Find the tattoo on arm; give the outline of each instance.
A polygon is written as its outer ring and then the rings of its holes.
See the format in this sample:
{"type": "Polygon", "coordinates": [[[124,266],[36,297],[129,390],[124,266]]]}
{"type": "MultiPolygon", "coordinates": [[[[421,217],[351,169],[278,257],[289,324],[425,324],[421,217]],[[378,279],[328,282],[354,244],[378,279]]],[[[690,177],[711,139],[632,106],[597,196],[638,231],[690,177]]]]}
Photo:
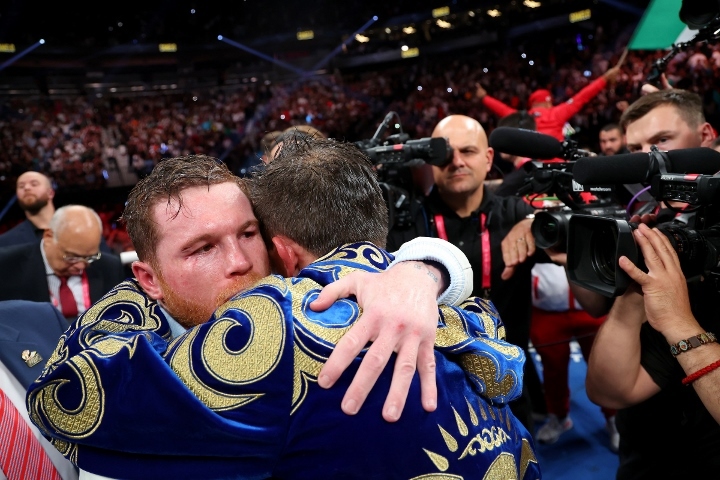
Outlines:
{"type": "Polygon", "coordinates": [[[430,270],[427,265],[421,262],[414,262],[414,268],[421,270],[425,269],[426,273],[435,283],[439,282],[437,275],[430,270]]]}

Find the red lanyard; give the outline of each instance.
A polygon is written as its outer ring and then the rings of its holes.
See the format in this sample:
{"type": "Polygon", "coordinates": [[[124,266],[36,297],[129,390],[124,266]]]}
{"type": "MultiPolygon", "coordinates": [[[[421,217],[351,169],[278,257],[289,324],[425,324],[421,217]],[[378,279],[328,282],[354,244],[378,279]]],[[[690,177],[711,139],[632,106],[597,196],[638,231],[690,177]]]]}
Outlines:
{"type": "MultiPolygon", "coordinates": [[[[479,225],[481,241],[482,267],[482,286],[484,298],[489,299],[490,295],[491,279],[491,253],[489,232],[486,225],[486,215],[483,213],[480,214],[480,225],[479,225]]],[[[435,214],[434,217],[438,237],[444,240],[449,241],[445,227],[443,215],[435,214]]]]}
{"type": "MultiPolygon", "coordinates": [[[[89,283],[86,271],[83,270],[81,281],[82,285],[83,299],[85,310],[89,308],[91,304],[89,288],[89,283]]],[[[53,304],[56,308],[60,306],[57,298],[50,291],[50,296],[53,304]]]]}

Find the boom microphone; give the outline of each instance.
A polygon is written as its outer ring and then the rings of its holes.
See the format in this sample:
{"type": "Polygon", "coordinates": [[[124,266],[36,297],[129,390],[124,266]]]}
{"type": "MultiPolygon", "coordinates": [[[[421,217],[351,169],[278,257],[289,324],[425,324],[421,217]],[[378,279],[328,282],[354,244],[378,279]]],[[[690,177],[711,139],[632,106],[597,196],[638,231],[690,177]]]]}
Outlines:
{"type": "Polygon", "coordinates": [[[662,173],[677,173],[714,174],[720,170],[720,153],[711,148],[704,147],[658,152],[666,155],[665,172],[661,172],[658,162],[654,161],[650,153],[639,153],[621,154],[607,157],[580,158],[573,167],[573,176],[575,181],[584,185],[630,184],[637,183],[648,183],[654,175],[662,173]]]}
{"type": "Polygon", "coordinates": [[[498,127],[492,131],[489,137],[489,146],[500,152],[522,157],[526,157],[539,160],[561,158],[564,156],[564,149],[563,144],[554,137],[531,130],[508,127],[498,127]]]}

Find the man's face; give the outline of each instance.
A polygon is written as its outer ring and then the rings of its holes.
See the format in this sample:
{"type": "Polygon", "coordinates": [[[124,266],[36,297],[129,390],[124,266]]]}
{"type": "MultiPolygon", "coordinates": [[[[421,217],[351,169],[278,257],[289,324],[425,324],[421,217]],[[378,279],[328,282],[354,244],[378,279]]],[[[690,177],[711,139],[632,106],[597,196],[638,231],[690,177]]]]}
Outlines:
{"type": "Polygon", "coordinates": [[[48,202],[54,197],[54,192],[47,178],[43,175],[37,172],[24,172],[18,179],[16,185],[16,192],[18,204],[22,210],[35,214],[48,204],[48,202]]]}
{"type": "Polygon", "coordinates": [[[713,138],[712,128],[706,123],[693,127],[689,125],[677,109],[671,105],[661,105],[639,119],[627,125],[626,130],[626,140],[627,148],[632,152],[649,152],[651,145],[656,145],[660,151],[668,151],[676,149],[710,146],[713,138]]]}
{"type": "Polygon", "coordinates": [[[438,125],[433,133],[433,137],[447,137],[453,150],[453,158],[451,162],[442,168],[433,166],[434,181],[441,193],[471,195],[481,188],[492,163],[493,150],[487,146],[487,139],[484,133],[477,123],[471,122],[461,117],[447,123],[438,125]]]}
{"type": "Polygon", "coordinates": [[[623,137],[621,131],[618,129],[614,129],[609,131],[601,131],[599,138],[601,151],[604,155],[609,156],[617,154],[623,146],[623,137]]]}
{"type": "Polygon", "coordinates": [[[91,259],[99,253],[99,249],[101,237],[101,230],[98,225],[96,228],[85,229],[78,231],[70,228],[57,232],[56,239],[51,230],[46,230],[43,237],[43,245],[47,260],[56,275],[61,276],[81,275],[89,262],[81,259],[87,258],[91,259]]]}
{"type": "Polygon", "coordinates": [[[188,188],[182,192],[183,206],[176,217],[177,203],[159,202],[153,209],[153,216],[158,223],[159,241],[156,247],[157,257],[157,267],[154,272],[160,290],[156,297],[176,320],[187,327],[203,323],[208,320],[214,310],[235,294],[251,286],[260,279],[270,274],[268,254],[249,200],[235,183],[228,182],[216,185],[188,188]]]}

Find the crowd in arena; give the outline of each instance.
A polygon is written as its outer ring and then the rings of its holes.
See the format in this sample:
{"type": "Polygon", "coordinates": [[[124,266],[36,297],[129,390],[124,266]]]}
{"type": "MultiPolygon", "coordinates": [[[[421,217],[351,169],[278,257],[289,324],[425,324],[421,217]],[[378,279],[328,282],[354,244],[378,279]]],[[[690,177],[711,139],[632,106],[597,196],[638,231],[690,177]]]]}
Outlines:
{"type": "MultiPolygon", "coordinates": [[[[438,62],[417,62],[407,66],[392,66],[372,72],[330,75],[282,84],[259,81],[230,89],[197,93],[125,98],[107,96],[103,98],[7,99],[0,105],[0,126],[3,132],[0,153],[0,186],[5,193],[11,191],[18,174],[28,169],[47,173],[59,187],[94,189],[106,186],[108,169],[120,169],[125,176],[143,178],[159,160],[186,153],[204,153],[224,160],[237,175],[259,161],[261,137],[266,133],[301,124],[313,125],[330,137],[353,141],[369,138],[388,111],[398,112],[403,130],[413,138],[428,137],[434,124],[449,113],[462,113],[478,119],[490,132],[498,120],[476,100],[474,84],[478,81],[493,96],[514,108],[525,109],[529,93],[538,88],[549,88],[556,102],[564,101],[616,63],[624,47],[617,41],[610,42],[601,27],[584,39],[564,39],[555,50],[542,52],[516,47],[509,53],[485,49],[482,54],[465,55],[438,62]]],[[[636,98],[654,63],[664,52],[630,51],[615,84],[599,93],[572,121],[573,135],[586,148],[597,151],[597,133],[603,125],[617,121],[627,104],[636,98]]],[[[716,124],[720,114],[720,46],[699,45],[675,56],[665,70],[672,86],[702,93],[709,122],[716,124]]]]}
{"type": "Polygon", "coordinates": [[[0,98],[0,271],[0,336],[14,334],[0,358],[0,424],[26,425],[26,438],[9,441],[0,427],[0,478],[29,478],[25,464],[61,478],[226,478],[239,475],[256,478],[422,478],[436,476],[549,479],[543,457],[562,438],[584,435],[568,372],[576,343],[585,361],[582,394],[603,421],[605,434],[595,436],[618,461],[617,480],[682,475],[692,463],[701,477],[720,468],[720,382],[717,303],[718,246],[715,183],[703,183],[720,166],[720,42],[691,43],[660,64],[667,51],[627,50],[635,24],[612,20],[562,33],[552,30],[443,54],[280,81],[259,76],[241,84],[151,94],[20,97],[0,98]],[[383,181],[384,165],[369,159],[366,141],[383,130],[383,136],[401,131],[410,139],[446,138],[447,157],[398,167],[405,184],[383,181]],[[568,184],[518,195],[537,159],[568,184]],[[546,157],[514,152],[492,139],[508,131],[513,145],[530,138],[560,146],[546,157]],[[8,445],[33,445],[44,454],[19,466],[4,459],[28,454],[8,445]],[[671,187],[703,194],[659,198],[668,174],[679,173],[671,187]],[[583,181],[566,151],[580,152],[595,177],[583,181]],[[549,217],[558,241],[548,246],[534,228],[549,217]],[[646,178],[626,182],[620,175],[632,162],[646,178]],[[598,278],[574,279],[586,259],[598,278]],[[683,171],[682,155],[703,157],[683,171]],[[594,228],[572,230],[575,218],[594,228]],[[366,450],[351,448],[359,438],[366,450]]]}

